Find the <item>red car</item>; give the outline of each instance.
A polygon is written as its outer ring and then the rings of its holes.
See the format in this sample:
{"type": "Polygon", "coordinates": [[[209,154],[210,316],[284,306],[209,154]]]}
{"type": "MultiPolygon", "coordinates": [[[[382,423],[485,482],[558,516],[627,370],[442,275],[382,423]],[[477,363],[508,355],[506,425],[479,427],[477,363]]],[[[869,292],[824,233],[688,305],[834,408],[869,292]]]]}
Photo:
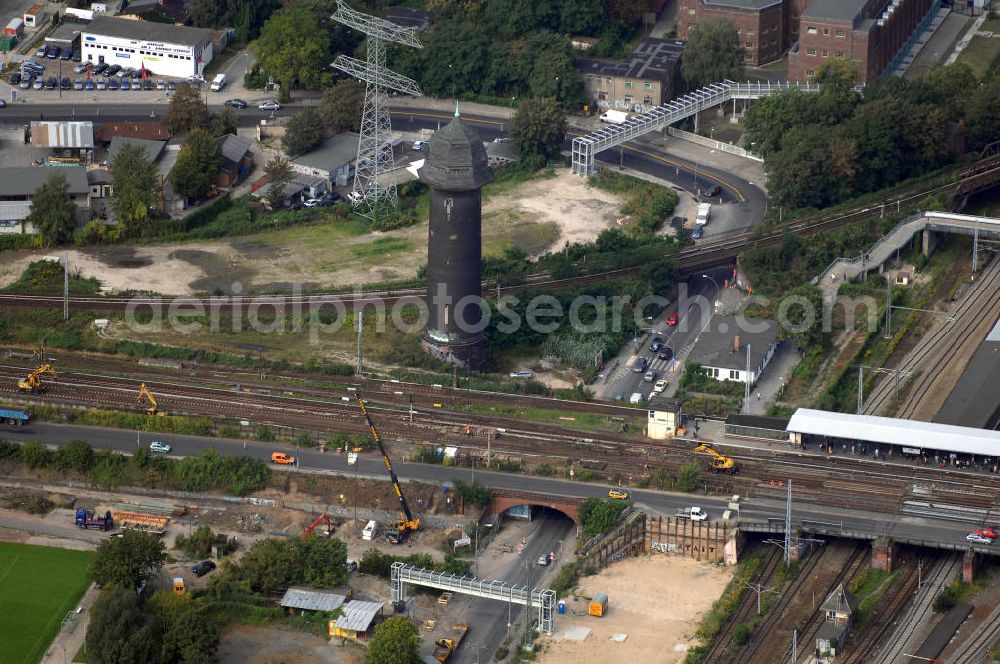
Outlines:
{"type": "Polygon", "coordinates": [[[676,313],[672,313],[667,316],[665,323],[669,326],[678,326],[678,316],[676,313]]]}
{"type": "Polygon", "coordinates": [[[974,530],[975,533],[982,536],[992,540],[997,538],[997,534],[995,530],[991,527],[986,527],[988,528],[974,530]]]}

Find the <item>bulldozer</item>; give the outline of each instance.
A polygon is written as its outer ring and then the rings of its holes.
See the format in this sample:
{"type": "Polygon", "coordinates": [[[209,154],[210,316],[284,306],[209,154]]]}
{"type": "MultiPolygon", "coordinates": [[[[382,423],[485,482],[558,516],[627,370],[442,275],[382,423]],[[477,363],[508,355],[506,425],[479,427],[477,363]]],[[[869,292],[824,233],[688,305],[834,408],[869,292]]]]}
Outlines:
{"type": "Polygon", "coordinates": [[[33,393],[45,391],[45,387],[42,381],[42,376],[46,374],[51,375],[52,380],[58,380],[58,375],[51,364],[47,363],[32,371],[24,380],[18,382],[18,388],[23,392],[29,392],[33,393]]]}
{"type": "Polygon", "coordinates": [[[146,411],[147,415],[153,415],[157,414],[158,408],[158,404],[155,398],[143,382],[140,386],[138,394],[136,398],[136,406],[142,406],[144,399],[150,404],[146,411]]]}
{"type": "Polygon", "coordinates": [[[691,450],[695,453],[701,453],[706,454],[712,457],[710,464],[713,470],[721,472],[733,473],[737,472],[737,467],[734,459],[725,456],[716,451],[709,444],[702,444],[691,450]]]}

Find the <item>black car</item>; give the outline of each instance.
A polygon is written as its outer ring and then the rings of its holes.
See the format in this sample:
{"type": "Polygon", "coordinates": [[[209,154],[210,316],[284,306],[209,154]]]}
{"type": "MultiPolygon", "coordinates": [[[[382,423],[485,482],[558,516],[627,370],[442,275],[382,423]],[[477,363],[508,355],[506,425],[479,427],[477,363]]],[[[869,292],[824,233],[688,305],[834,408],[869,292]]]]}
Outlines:
{"type": "Polygon", "coordinates": [[[216,569],[216,564],[212,561],[201,561],[192,567],[192,573],[199,577],[203,576],[216,569]]]}
{"type": "Polygon", "coordinates": [[[289,209],[293,211],[296,211],[304,209],[304,204],[301,202],[295,202],[295,203],[290,204],[289,209]]]}
{"type": "Polygon", "coordinates": [[[667,361],[671,361],[674,356],[674,352],[670,347],[666,346],[662,346],[658,355],[659,359],[667,361]]]}
{"type": "Polygon", "coordinates": [[[55,77],[50,77],[46,83],[46,89],[51,90],[55,90],[58,85],[58,79],[55,77]]]}
{"type": "Polygon", "coordinates": [[[59,55],[61,51],[61,48],[57,46],[53,46],[51,49],[46,52],[46,57],[49,59],[56,59],[59,55]]]}
{"type": "Polygon", "coordinates": [[[155,89],[155,85],[153,81],[149,79],[146,79],[142,84],[142,88],[145,90],[153,90],[155,89]]]}
{"type": "Polygon", "coordinates": [[[63,77],[60,83],[60,88],[63,90],[68,90],[72,89],[72,83],[71,79],[67,77],[63,77]]]}
{"type": "Polygon", "coordinates": [[[122,68],[120,65],[114,64],[109,67],[104,73],[108,76],[112,76],[118,73],[122,68]]]}
{"type": "Polygon", "coordinates": [[[224,102],[224,105],[239,109],[243,109],[247,108],[248,104],[244,101],[240,99],[229,99],[224,102]]]}
{"type": "Polygon", "coordinates": [[[652,352],[656,352],[660,350],[663,345],[663,339],[660,337],[655,337],[651,342],[648,349],[652,352]]]}
{"type": "Polygon", "coordinates": [[[103,74],[108,69],[108,65],[105,63],[100,63],[92,67],[92,74],[96,75],[103,74]]]}
{"type": "Polygon", "coordinates": [[[707,191],[706,195],[710,197],[715,196],[721,194],[722,190],[721,186],[715,185],[707,191]]]}
{"type": "Polygon", "coordinates": [[[21,82],[21,77],[20,73],[16,72],[10,77],[9,82],[12,85],[17,85],[21,82]]]}
{"type": "Polygon", "coordinates": [[[335,192],[331,192],[325,196],[321,199],[317,205],[323,207],[327,207],[336,205],[340,200],[341,198],[339,194],[335,192]]]}
{"type": "Polygon", "coordinates": [[[637,373],[641,373],[645,372],[649,362],[648,358],[644,357],[640,357],[635,360],[632,368],[633,372],[637,373]]]}

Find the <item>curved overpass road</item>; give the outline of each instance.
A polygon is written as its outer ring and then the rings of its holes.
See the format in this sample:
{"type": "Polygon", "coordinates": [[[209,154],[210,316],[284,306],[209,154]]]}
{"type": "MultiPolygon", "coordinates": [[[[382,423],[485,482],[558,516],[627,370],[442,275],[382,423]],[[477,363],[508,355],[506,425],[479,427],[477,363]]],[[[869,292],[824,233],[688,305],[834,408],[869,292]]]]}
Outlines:
{"type": "MultiPolygon", "coordinates": [[[[942,543],[952,546],[962,543],[971,526],[943,519],[885,514],[864,511],[863,506],[850,510],[797,502],[793,507],[793,520],[826,523],[841,523],[844,530],[925,541],[930,545],[942,543]]],[[[87,440],[96,448],[106,448],[128,453],[137,448],[137,434],[133,431],[43,423],[32,423],[22,427],[0,427],[0,437],[16,441],[38,440],[57,447],[72,440],[87,440]]],[[[479,471],[474,473],[476,480],[489,487],[584,497],[607,497],[607,486],[529,476],[479,471]]],[[[148,445],[154,438],[168,442],[174,447],[174,456],[197,455],[211,448],[224,455],[246,455],[267,462],[275,446],[254,442],[180,435],[141,433],[138,445],[148,445]]],[[[357,471],[348,466],[346,455],[325,454],[311,450],[293,450],[300,459],[299,471],[331,471],[350,476],[356,472],[373,479],[386,479],[382,459],[366,456],[359,458],[357,471]]],[[[636,489],[631,495],[638,504],[670,516],[679,508],[694,504],[703,506],[713,519],[720,518],[728,502],[726,498],[688,495],[636,489]]],[[[472,470],[407,462],[397,456],[395,466],[401,479],[435,484],[452,483],[456,480],[472,482],[472,470]]],[[[785,502],[767,499],[752,499],[743,504],[740,515],[753,520],[784,519],[785,502]]],[[[986,554],[990,547],[977,547],[986,554]]]]}

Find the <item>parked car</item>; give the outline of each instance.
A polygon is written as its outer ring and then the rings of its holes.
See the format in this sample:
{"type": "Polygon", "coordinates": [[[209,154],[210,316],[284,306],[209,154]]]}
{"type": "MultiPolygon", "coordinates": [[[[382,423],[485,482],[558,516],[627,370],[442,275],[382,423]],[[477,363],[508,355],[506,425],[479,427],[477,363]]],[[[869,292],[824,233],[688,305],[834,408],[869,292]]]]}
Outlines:
{"type": "Polygon", "coordinates": [[[671,313],[666,317],[665,322],[668,326],[677,326],[678,322],[678,317],[677,313],[671,313]]]}
{"type": "Polygon", "coordinates": [[[49,78],[46,82],[46,90],[55,90],[59,86],[59,82],[57,78],[53,76],[49,78]]]}
{"type": "Polygon", "coordinates": [[[523,378],[527,379],[533,377],[533,373],[528,370],[518,370],[510,373],[510,378],[516,378],[514,379],[523,378]]]}
{"type": "Polygon", "coordinates": [[[21,73],[15,72],[8,81],[12,86],[20,84],[21,78],[21,73]]]}
{"type": "Polygon", "coordinates": [[[105,80],[103,79],[98,79],[96,85],[96,89],[99,90],[104,90],[107,88],[107,84],[105,80]]]}
{"type": "Polygon", "coordinates": [[[192,567],[192,573],[199,577],[203,576],[216,569],[216,564],[212,561],[201,561],[192,567]]]}
{"type": "Polygon", "coordinates": [[[45,81],[41,78],[33,79],[32,86],[33,90],[43,90],[45,87],[45,81]]]}
{"type": "Polygon", "coordinates": [[[46,56],[49,59],[56,59],[60,55],[61,49],[57,46],[53,46],[47,51],[46,56]]]}
{"type": "Polygon", "coordinates": [[[300,200],[289,205],[288,209],[292,211],[296,211],[304,209],[304,205],[300,200]]]}
{"type": "Polygon", "coordinates": [[[60,56],[60,60],[65,61],[70,61],[73,56],[73,51],[67,49],[67,50],[63,51],[60,56]]]}
{"type": "Polygon", "coordinates": [[[34,78],[30,76],[22,78],[19,86],[23,89],[27,89],[31,88],[34,82],[34,78]]]}
{"type": "Polygon", "coordinates": [[[108,67],[105,73],[108,76],[113,76],[117,74],[122,68],[122,66],[117,64],[113,64],[108,67]]]}
{"type": "Polygon", "coordinates": [[[7,104],[6,103],[3,99],[0,99],[0,108],[5,108],[7,104]]]}
{"type": "Polygon", "coordinates": [[[348,200],[353,204],[356,204],[363,200],[364,196],[361,192],[357,191],[350,191],[347,196],[348,200]]]}
{"type": "Polygon", "coordinates": [[[259,104],[258,107],[259,110],[270,111],[275,111],[280,110],[281,106],[278,102],[272,100],[270,101],[266,101],[259,104]]]}
{"type": "Polygon", "coordinates": [[[86,71],[88,66],[87,64],[82,63],[77,65],[73,68],[74,73],[80,74],[86,71]]]}
{"type": "Polygon", "coordinates": [[[91,68],[92,74],[97,75],[102,74],[108,69],[108,65],[104,63],[99,63],[95,65],[91,68]]]}
{"type": "Polygon", "coordinates": [[[72,80],[67,77],[63,77],[60,83],[60,88],[63,90],[68,90],[72,89],[72,80]]]}
{"type": "Polygon", "coordinates": [[[172,451],[172,446],[166,443],[158,441],[154,441],[150,443],[149,448],[150,452],[160,453],[167,454],[172,451]]]}
{"type": "Polygon", "coordinates": [[[979,534],[975,533],[971,533],[966,536],[967,541],[972,543],[983,544],[987,545],[991,544],[992,540],[979,534]]]}
{"type": "Polygon", "coordinates": [[[304,201],[304,207],[314,207],[319,205],[322,199],[319,198],[309,198],[304,201]]]}
{"type": "Polygon", "coordinates": [[[166,88],[166,83],[162,80],[158,80],[155,82],[155,86],[157,90],[165,90],[166,88]]]}
{"type": "Polygon", "coordinates": [[[330,192],[321,199],[318,205],[323,207],[327,207],[336,205],[340,200],[340,195],[335,192],[330,192]]]}
{"type": "Polygon", "coordinates": [[[413,142],[413,149],[417,151],[424,151],[427,147],[427,142],[420,140],[418,140],[413,142]]]}
{"type": "MultiPolygon", "coordinates": [[[[155,90],[155,85],[152,80],[147,78],[146,80],[142,82],[142,88],[145,90],[155,90]]],[[[167,89],[176,89],[174,88],[169,88],[169,85],[167,89]]]]}
{"type": "Polygon", "coordinates": [[[40,58],[45,58],[47,54],[48,46],[44,45],[36,51],[35,57],[40,58]]]}
{"type": "Polygon", "coordinates": [[[76,90],[83,90],[84,86],[84,83],[82,79],[75,79],[74,83],[73,84],[73,89],[76,90]]]}
{"type": "MultiPolygon", "coordinates": [[[[168,81],[166,85],[166,89],[170,91],[172,91],[176,90],[176,83],[173,81],[168,81]]],[[[148,78],[147,81],[148,83],[148,78]]]]}
{"type": "Polygon", "coordinates": [[[89,91],[93,91],[95,88],[95,81],[91,79],[87,79],[84,84],[84,86],[85,90],[89,91]]]}
{"type": "Polygon", "coordinates": [[[692,232],[692,239],[697,240],[703,238],[703,225],[698,224],[692,232]]]}
{"type": "Polygon", "coordinates": [[[126,79],[122,79],[119,84],[120,90],[125,91],[130,90],[132,86],[131,86],[130,82],[126,79]]]}
{"type": "Polygon", "coordinates": [[[247,108],[248,104],[244,101],[240,99],[232,99],[224,101],[224,105],[239,109],[243,109],[247,108]]]}

